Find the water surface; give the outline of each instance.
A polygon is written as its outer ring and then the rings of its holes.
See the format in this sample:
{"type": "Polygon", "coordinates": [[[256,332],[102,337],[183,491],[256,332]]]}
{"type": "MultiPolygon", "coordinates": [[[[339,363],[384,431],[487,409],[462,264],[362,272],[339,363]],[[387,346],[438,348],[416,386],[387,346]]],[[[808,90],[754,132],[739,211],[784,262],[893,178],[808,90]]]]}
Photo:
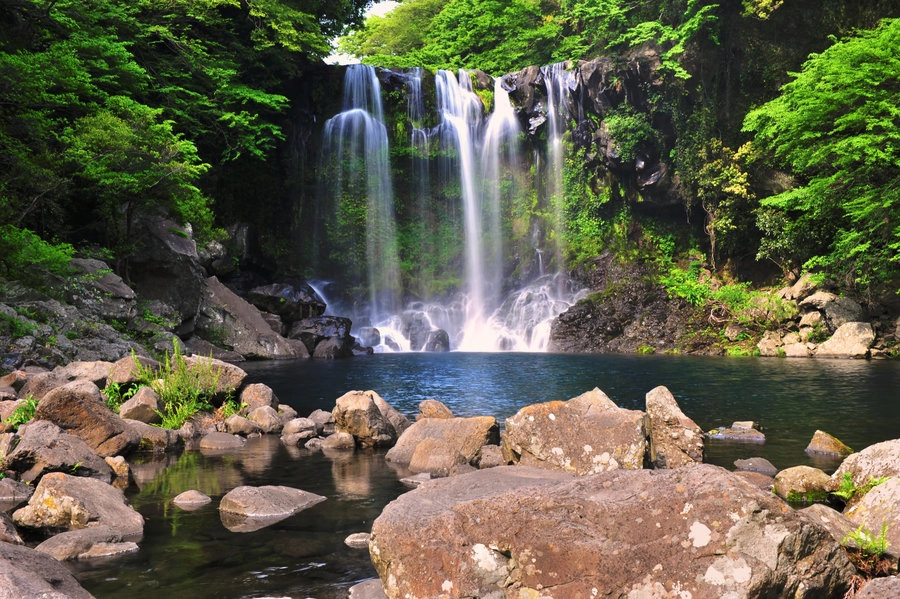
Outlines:
{"type": "MultiPolygon", "coordinates": [[[[660,384],[670,388],[684,411],[705,430],[740,420],[757,420],[767,435],[766,444],[709,443],[707,460],[729,468],[737,457],[764,456],[780,468],[806,463],[833,469],[835,462],[812,460],[803,450],[817,428],[830,432],[855,449],[900,436],[900,363],[838,360],[739,359],[657,356],[589,356],[502,353],[498,354],[452,353],[448,354],[381,354],[341,361],[298,361],[243,364],[253,381],[269,383],[280,399],[304,416],[316,408],[332,409],[335,399],[347,391],[373,389],[401,411],[413,417],[422,399],[438,398],[458,416],[493,415],[502,420],[530,403],[569,398],[598,386],[621,407],[643,410],[645,393],[660,384]]],[[[132,503],[148,520],[139,553],[107,562],[76,565],[76,574],[87,590],[100,598],[158,599],[162,596],[200,598],[287,597],[346,598],[348,587],[375,574],[365,550],[352,550],[342,542],[351,533],[368,531],[385,504],[404,491],[396,472],[378,452],[324,454],[283,447],[275,436],[251,441],[243,450],[227,453],[191,452],[133,466],[137,484],[128,492],[132,503]],[[284,484],[324,495],[328,500],[272,526],[252,533],[231,533],[222,524],[215,506],[227,490],[240,485],[284,484]],[[190,513],[170,505],[174,496],[193,487],[213,496],[213,504],[190,513]]]]}

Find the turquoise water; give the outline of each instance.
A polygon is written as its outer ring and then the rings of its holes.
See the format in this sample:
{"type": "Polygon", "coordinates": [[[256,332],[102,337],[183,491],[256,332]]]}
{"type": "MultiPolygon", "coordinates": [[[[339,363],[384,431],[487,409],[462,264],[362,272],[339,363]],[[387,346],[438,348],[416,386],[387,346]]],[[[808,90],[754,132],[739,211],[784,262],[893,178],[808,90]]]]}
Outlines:
{"type": "MultiPolygon", "coordinates": [[[[342,361],[265,362],[244,365],[253,381],[269,383],[280,399],[304,416],[316,408],[332,409],[335,399],[350,389],[373,389],[401,411],[413,417],[421,399],[438,398],[459,416],[492,415],[502,420],[529,403],[569,398],[598,386],[623,408],[643,408],[645,393],[661,384],[672,391],[685,413],[706,430],[738,420],[759,421],[768,438],[764,444],[708,443],[706,460],[730,468],[735,458],[763,456],[781,468],[805,463],[833,469],[835,463],[812,460],[803,450],[817,428],[831,433],[855,449],[900,436],[900,363],[886,362],[638,356],[581,356],[542,354],[449,354],[381,354],[342,361]]],[[[405,490],[380,452],[326,455],[284,448],[275,437],[253,440],[241,451],[221,454],[187,452],[166,461],[135,464],[136,484],[128,495],[147,520],[140,552],[113,561],[73,566],[82,585],[97,597],[154,598],[163,596],[200,598],[287,597],[346,598],[349,586],[375,575],[366,551],[350,549],[342,542],[350,533],[367,531],[385,504],[405,490]],[[240,485],[284,484],[324,495],[328,500],[273,526],[251,533],[230,533],[221,523],[215,506],[226,491],[240,485]],[[212,505],[188,513],[170,505],[171,498],[190,487],[202,490],[214,498],[212,505]]]]}

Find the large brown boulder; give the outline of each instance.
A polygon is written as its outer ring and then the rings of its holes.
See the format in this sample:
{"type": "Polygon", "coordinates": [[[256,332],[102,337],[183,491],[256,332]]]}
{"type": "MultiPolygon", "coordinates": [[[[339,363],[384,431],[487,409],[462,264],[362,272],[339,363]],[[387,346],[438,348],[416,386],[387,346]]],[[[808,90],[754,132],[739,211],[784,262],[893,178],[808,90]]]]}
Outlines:
{"type": "Polygon", "coordinates": [[[44,598],[49,599],[92,599],[92,595],[82,588],[75,578],[64,565],[54,558],[29,548],[8,543],[0,543],[0,599],[44,598]]]}
{"type": "Polygon", "coordinates": [[[107,526],[131,540],[141,539],[143,532],[143,517],[127,504],[122,491],[95,479],[74,476],[59,472],[46,474],[41,480],[27,505],[13,513],[13,519],[20,526],[52,532],[81,529],[90,526],[107,526]]]}
{"type": "Polygon", "coordinates": [[[845,458],[837,470],[832,476],[836,484],[843,480],[844,474],[850,474],[854,484],[859,487],[868,483],[874,478],[900,476],[900,439],[881,442],[870,446],[845,458]]]}
{"type": "Polygon", "coordinates": [[[491,444],[496,445],[499,441],[499,427],[495,418],[484,416],[467,418],[425,418],[418,420],[407,429],[384,457],[387,461],[408,467],[412,472],[427,472],[436,476],[447,476],[453,467],[462,464],[478,465],[482,447],[491,444]]]}
{"type": "Polygon", "coordinates": [[[665,386],[658,386],[646,394],[646,408],[650,424],[650,461],[655,468],[673,468],[692,463],[699,463],[703,461],[704,445],[702,429],[691,419],[682,412],[671,392],[665,386]]]}
{"type": "Polygon", "coordinates": [[[350,391],[336,400],[336,405],[332,412],[336,432],[345,432],[351,434],[360,447],[390,447],[395,443],[400,434],[392,422],[397,417],[375,391],[350,391]]]}
{"type": "Polygon", "coordinates": [[[842,597],[855,570],[841,547],[827,531],[775,498],[727,471],[711,465],[697,464],[669,470],[610,471],[582,477],[524,467],[503,467],[427,482],[390,503],[373,524],[369,551],[389,598],[476,597],[691,597],[695,599],[770,597],[842,597]]]}
{"type": "Polygon", "coordinates": [[[643,467],[648,444],[647,417],[644,412],[619,408],[601,391],[596,388],[568,401],[554,401],[527,406],[506,420],[502,446],[505,459],[511,463],[558,469],[582,475],[621,468],[628,469],[639,469],[643,467]]]}
{"type": "Polygon", "coordinates": [[[57,425],[65,431],[82,439],[101,457],[120,455],[126,454],[138,446],[141,438],[129,427],[104,402],[98,387],[89,381],[74,381],[50,392],[38,403],[35,414],[35,420],[47,420],[57,425]]]}
{"type": "Polygon", "coordinates": [[[0,463],[0,469],[16,471],[23,482],[30,483],[34,482],[48,472],[76,472],[80,475],[93,477],[108,483],[112,478],[112,473],[108,464],[82,439],[67,433],[51,422],[44,420],[36,420],[20,428],[14,440],[15,446],[0,463]]]}

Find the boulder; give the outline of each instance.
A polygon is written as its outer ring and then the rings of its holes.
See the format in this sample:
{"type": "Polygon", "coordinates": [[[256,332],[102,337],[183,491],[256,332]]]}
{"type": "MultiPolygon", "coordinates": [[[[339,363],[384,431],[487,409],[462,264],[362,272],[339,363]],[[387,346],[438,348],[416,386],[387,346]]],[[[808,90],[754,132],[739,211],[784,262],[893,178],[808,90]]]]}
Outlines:
{"type": "Polygon", "coordinates": [[[242,387],[248,375],[243,369],[234,364],[206,356],[191,355],[184,358],[186,366],[204,378],[209,377],[215,385],[214,396],[215,400],[221,402],[230,397],[242,387]]]}
{"type": "Polygon", "coordinates": [[[658,386],[646,394],[646,409],[649,420],[650,444],[650,462],[656,468],[673,468],[692,463],[699,463],[703,461],[704,444],[702,431],[696,423],[682,412],[671,392],[665,386],[658,386]]]}
{"type": "Polygon", "coordinates": [[[8,453],[0,464],[0,469],[18,471],[20,480],[27,483],[35,482],[48,472],[70,472],[77,471],[78,475],[93,477],[105,482],[112,481],[112,472],[107,463],[81,438],[66,433],[52,422],[46,421],[34,421],[20,428],[16,436],[17,442],[13,450],[8,453]]]}
{"type": "Polygon", "coordinates": [[[293,419],[297,417],[297,411],[292,407],[288,405],[284,404],[279,404],[277,407],[277,412],[282,423],[286,423],[293,419]]]}
{"type": "Polygon", "coordinates": [[[462,464],[476,465],[479,461],[482,447],[488,444],[496,445],[499,441],[499,427],[495,418],[484,416],[468,418],[426,418],[417,421],[407,429],[385,456],[387,461],[408,467],[412,472],[427,472],[434,476],[448,476],[453,467],[462,464]]]}
{"type": "Polygon", "coordinates": [[[860,322],[866,320],[865,310],[855,301],[845,296],[838,296],[828,291],[817,291],[803,300],[798,305],[801,312],[809,312],[813,310],[821,311],[824,315],[831,331],[834,331],[844,324],[850,322],[860,322]]]}
{"type": "Polygon", "coordinates": [[[774,485],[774,490],[777,495],[789,501],[810,503],[827,500],[829,491],[834,490],[833,479],[820,469],[807,466],[795,466],[781,471],[775,476],[774,485]]]}
{"type": "Polygon", "coordinates": [[[106,263],[96,259],[75,258],[70,261],[70,265],[83,276],[78,277],[79,287],[78,293],[69,293],[68,301],[86,313],[107,321],[116,320],[127,321],[135,317],[137,298],[135,292],[123,280],[120,276],[116,275],[106,263]]]}
{"type": "Polygon", "coordinates": [[[775,357],[779,355],[779,349],[781,349],[783,345],[782,339],[780,335],[777,331],[766,331],[756,346],[762,357],[775,357]]]}
{"type": "Polygon", "coordinates": [[[344,541],[345,545],[354,549],[368,549],[369,533],[354,533],[346,537],[344,541]]]}
{"type": "Polygon", "coordinates": [[[870,357],[870,349],[875,339],[875,334],[871,324],[864,322],[848,322],[841,325],[828,340],[818,345],[815,355],[819,357],[833,357],[866,358],[870,357]]]}
{"type": "Polygon", "coordinates": [[[127,504],[123,492],[109,485],[94,479],[74,476],[57,472],[47,474],[42,478],[28,504],[13,513],[14,520],[19,526],[52,531],[72,530],[101,525],[107,526],[132,540],[140,539],[143,533],[143,517],[127,504]]]}
{"type": "Polygon", "coordinates": [[[126,454],[138,446],[140,440],[137,434],[129,427],[104,402],[98,387],[87,381],[74,381],[50,392],[38,403],[34,419],[50,421],[65,431],[82,439],[101,457],[126,454]]]}
{"type": "Polygon", "coordinates": [[[353,322],[349,318],[334,316],[319,316],[312,318],[306,318],[294,323],[288,334],[289,338],[302,341],[311,355],[319,344],[327,339],[336,338],[340,346],[346,344],[348,348],[352,347],[353,339],[350,333],[353,322]]]}
{"type": "Polygon", "coordinates": [[[352,586],[349,590],[349,599],[388,599],[384,592],[380,579],[368,579],[352,586]]]}
{"type": "Polygon", "coordinates": [[[404,433],[409,428],[411,424],[410,420],[403,414],[388,403],[376,393],[372,390],[371,394],[376,406],[382,414],[390,423],[398,437],[404,433]]]}
{"type": "Polygon", "coordinates": [[[254,409],[249,412],[247,418],[251,422],[256,424],[263,433],[269,434],[282,432],[283,424],[276,410],[269,406],[262,406],[254,409]]]}
{"type": "Polygon", "coordinates": [[[149,424],[155,424],[161,421],[160,412],[162,408],[159,396],[150,386],[143,386],[130,398],[120,405],[119,410],[119,415],[122,419],[131,420],[135,420],[149,424]]]}
{"type": "Polygon", "coordinates": [[[352,356],[353,352],[354,340],[340,337],[328,337],[318,341],[312,351],[312,357],[318,359],[338,359],[352,356]]]}
{"type": "Polygon", "coordinates": [[[428,332],[423,349],[423,351],[430,352],[449,352],[451,348],[449,334],[444,329],[437,329],[428,332]]]}
{"type": "Polygon", "coordinates": [[[155,216],[136,219],[132,229],[132,237],[138,249],[130,257],[130,277],[134,288],[142,298],[159,300],[175,309],[179,313],[181,323],[190,323],[198,313],[204,288],[205,272],[200,262],[195,242],[184,228],[172,220],[155,216]]]}
{"type": "Polygon", "coordinates": [[[136,420],[131,420],[125,419],[125,423],[135,431],[140,438],[137,450],[146,452],[161,453],[174,451],[178,451],[184,447],[184,440],[176,431],[155,426],[136,420]]]}
{"type": "Polygon", "coordinates": [[[855,599],[884,599],[892,597],[900,597],[900,576],[895,575],[889,577],[875,578],[866,582],[862,588],[852,597],[855,599]]]}
{"type": "Polygon", "coordinates": [[[424,418],[453,418],[452,412],[446,405],[439,401],[434,399],[426,399],[419,403],[418,408],[420,413],[416,415],[416,420],[420,420],[424,418]]]}
{"type": "Polygon", "coordinates": [[[643,467],[648,444],[647,417],[644,412],[619,408],[601,391],[597,388],[568,401],[555,401],[527,406],[506,420],[502,446],[506,462],[558,469],[582,475],[621,468],[628,469],[639,469],[643,467]]]}
{"type": "Polygon", "coordinates": [[[94,559],[104,557],[109,557],[138,551],[139,547],[134,541],[134,536],[104,525],[98,525],[69,531],[54,535],[36,546],[35,550],[61,561],[94,559]]]}
{"type": "Polygon", "coordinates": [[[125,385],[132,385],[139,382],[138,373],[139,368],[156,370],[160,367],[160,363],[151,358],[143,356],[132,355],[123,358],[115,362],[111,369],[107,380],[107,384],[125,385]]]}
{"type": "Polygon", "coordinates": [[[257,308],[238,296],[215,277],[211,277],[205,280],[196,324],[197,332],[201,337],[229,346],[246,358],[263,359],[296,358],[308,357],[309,353],[301,344],[290,341],[272,330],[257,308]]]}
{"type": "Polygon", "coordinates": [[[325,497],[294,488],[283,486],[240,486],[226,493],[220,501],[219,510],[224,525],[234,532],[249,532],[275,523],[325,500],[325,497]]]}
{"type": "Polygon", "coordinates": [[[399,435],[388,417],[379,407],[375,399],[378,394],[373,391],[350,391],[336,400],[336,404],[332,414],[334,419],[336,431],[350,433],[361,447],[390,447],[395,443],[399,435]]]}
{"type": "Polygon", "coordinates": [[[332,412],[319,409],[316,409],[307,417],[316,424],[316,430],[318,435],[327,436],[333,434],[335,431],[335,422],[332,412]]]}
{"type": "MultiPolygon", "coordinates": [[[[339,431],[324,439],[321,443],[320,447],[324,450],[353,450],[356,446],[356,442],[353,435],[349,433],[339,431]]],[[[306,444],[306,448],[311,448],[310,442],[316,440],[314,439],[306,444]]]]}
{"type": "Polygon", "coordinates": [[[273,390],[267,385],[260,383],[254,383],[245,386],[241,391],[239,398],[240,404],[246,404],[249,411],[259,407],[267,406],[277,410],[279,405],[279,401],[273,390]]]}
{"type": "Polygon", "coordinates": [[[106,361],[75,361],[62,366],[58,366],[54,370],[62,375],[67,381],[83,380],[87,380],[99,387],[104,387],[114,364],[106,361]]]}
{"type": "Polygon", "coordinates": [[[56,559],[32,549],[7,543],[0,543],[0,599],[44,598],[49,599],[93,599],[92,595],[82,588],[70,571],[56,559]]]}
{"type": "Polygon", "coordinates": [[[876,539],[885,530],[888,543],[887,553],[893,557],[896,566],[896,558],[900,557],[900,477],[893,477],[872,488],[849,508],[845,512],[845,516],[854,523],[855,527],[861,527],[876,539]]]}
{"type": "Polygon", "coordinates": [[[816,503],[804,508],[799,512],[830,532],[833,539],[842,545],[851,546],[854,544],[847,539],[847,535],[856,527],[846,516],[832,508],[820,503],[816,503]]]}
{"type": "Polygon", "coordinates": [[[793,511],[779,499],[756,488],[728,471],[711,465],[697,464],[669,470],[615,470],[577,478],[560,471],[508,466],[428,482],[390,502],[372,525],[370,554],[388,597],[592,597],[603,596],[720,598],[783,597],[842,597],[854,570],[842,548],[824,529],[793,511]]]}
{"type": "Polygon", "coordinates": [[[281,432],[281,440],[284,445],[291,447],[302,445],[317,435],[316,425],[310,418],[294,418],[287,422],[281,432]]]}
{"type": "Polygon", "coordinates": [[[10,543],[18,545],[24,544],[16,529],[15,525],[10,516],[5,512],[0,512],[0,542],[5,543],[10,543]]]}
{"type": "Polygon", "coordinates": [[[492,444],[486,444],[481,449],[477,464],[480,469],[490,468],[505,465],[507,464],[503,456],[502,448],[500,446],[492,444]]]}
{"type": "Polygon", "coordinates": [[[381,344],[381,333],[377,328],[371,327],[362,327],[358,330],[357,339],[360,346],[369,347],[375,347],[381,344]]]}
{"type": "Polygon", "coordinates": [[[34,487],[8,477],[5,477],[0,480],[0,511],[7,512],[27,502],[34,491],[34,487]]]}
{"type": "Polygon", "coordinates": [[[733,423],[730,427],[718,428],[710,430],[706,435],[711,439],[730,441],[743,442],[761,443],[765,442],[765,435],[758,428],[757,423],[748,421],[738,421],[733,423]]]}
{"type": "Polygon", "coordinates": [[[900,439],[881,442],[870,446],[845,458],[832,477],[837,482],[842,481],[844,474],[850,474],[854,484],[858,487],[865,485],[872,479],[883,477],[894,477],[900,475],[900,439]]]}
{"type": "Polygon", "coordinates": [[[844,457],[853,453],[852,449],[833,436],[821,430],[816,430],[810,442],[804,451],[807,453],[834,456],[844,457]]]}
{"type": "Polygon", "coordinates": [[[224,423],[226,432],[233,435],[237,435],[248,436],[252,434],[257,434],[262,432],[260,426],[246,418],[246,417],[235,414],[226,419],[224,423]]]}
{"type": "Polygon", "coordinates": [[[255,287],[247,293],[247,299],[259,309],[277,315],[286,323],[290,323],[307,318],[322,316],[326,308],[326,303],[312,287],[305,283],[294,285],[276,283],[267,285],[255,287]]]}

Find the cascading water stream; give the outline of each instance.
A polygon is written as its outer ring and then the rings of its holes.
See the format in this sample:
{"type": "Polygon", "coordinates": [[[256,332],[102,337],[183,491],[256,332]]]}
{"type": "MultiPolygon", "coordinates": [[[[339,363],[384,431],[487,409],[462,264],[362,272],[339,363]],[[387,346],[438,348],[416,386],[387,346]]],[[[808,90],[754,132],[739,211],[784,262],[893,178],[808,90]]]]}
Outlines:
{"type": "Polygon", "coordinates": [[[372,322],[399,310],[401,290],[393,191],[391,183],[387,132],[384,123],[380,86],[374,68],[363,65],[350,65],[345,73],[343,111],[325,123],[323,156],[334,164],[332,190],[339,211],[341,202],[350,201],[344,196],[354,193],[364,183],[366,258],[370,300],[369,311],[372,322]]]}
{"type": "Polygon", "coordinates": [[[564,209],[563,169],[565,157],[563,139],[566,129],[567,112],[565,102],[566,98],[568,73],[565,69],[565,63],[561,62],[541,67],[547,92],[547,118],[548,128],[547,149],[548,161],[545,178],[545,194],[551,207],[554,233],[552,237],[554,241],[553,254],[557,269],[562,267],[564,250],[563,243],[565,226],[564,209]]]}

